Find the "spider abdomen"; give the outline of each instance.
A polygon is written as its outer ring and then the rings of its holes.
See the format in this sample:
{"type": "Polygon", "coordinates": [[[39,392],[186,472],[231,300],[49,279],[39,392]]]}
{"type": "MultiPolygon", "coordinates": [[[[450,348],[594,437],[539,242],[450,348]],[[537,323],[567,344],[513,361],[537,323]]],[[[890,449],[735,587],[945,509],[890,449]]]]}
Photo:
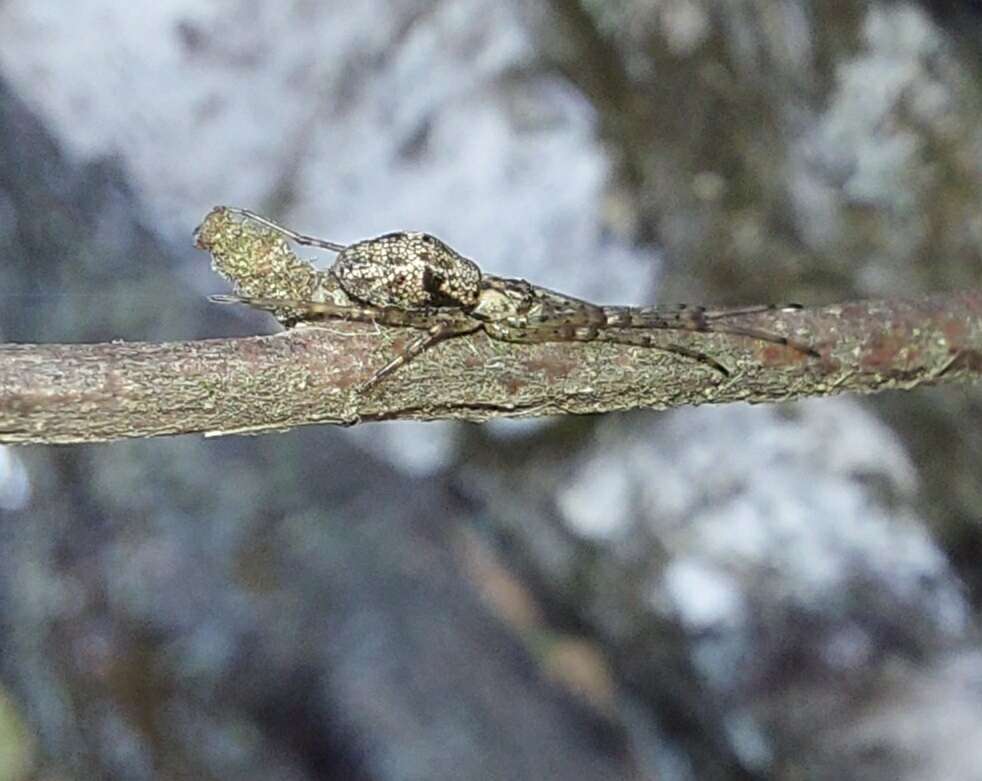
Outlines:
{"type": "Polygon", "coordinates": [[[399,232],[387,234],[350,245],[341,252],[330,270],[347,294],[361,302],[376,306],[415,309],[441,307],[457,307],[468,309],[476,305],[480,291],[481,271],[474,262],[462,256],[438,239],[428,234],[416,232],[399,232]]]}

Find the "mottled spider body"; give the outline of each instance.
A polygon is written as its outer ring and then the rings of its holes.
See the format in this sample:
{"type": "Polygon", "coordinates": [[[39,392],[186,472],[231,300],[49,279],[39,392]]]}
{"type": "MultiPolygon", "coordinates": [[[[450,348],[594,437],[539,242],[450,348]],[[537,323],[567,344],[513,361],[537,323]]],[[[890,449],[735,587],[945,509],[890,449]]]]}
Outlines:
{"type": "Polygon", "coordinates": [[[398,232],[355,243],[342,250],[330,270],[344,290],[354,299],[373,306],[413,309],[452,307],[470,308],[477,305],[482,274],[476,263],[460,255],[434,236],[418,232],[398,232]]]}

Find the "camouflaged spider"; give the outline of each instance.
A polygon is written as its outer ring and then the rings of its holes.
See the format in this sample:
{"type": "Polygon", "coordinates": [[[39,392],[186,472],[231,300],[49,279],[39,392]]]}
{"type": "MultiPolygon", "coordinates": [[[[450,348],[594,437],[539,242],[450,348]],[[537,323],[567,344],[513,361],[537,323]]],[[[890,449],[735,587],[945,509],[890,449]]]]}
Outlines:
{"type": "MultiPolygon", "coordinates": [[[[601,306],[520,280],[483,274],[478,265],[429,234],[414,232],[391,233],[345,246],[292,230],[248,210],[227,207],[228,212],[250,219],[301,245],[338,253],[328,272],[349,301],[312,301],[227,295],[210,297],[212,301],[241,303],[272,312],[285,324],[328,319],[369,322],[392,327],[406,327],[423,331],[359,388],[365,391],[440,341],[481,331],[493,339],[522,343],[606,341],[658,349],[701,362],[725,377],[730,371],[714,358],[684,346],[657,342],[651,332],[669,330],[732,334],[786,346],[815,358],[819,355],[811,346],[790,338],[729,322],[735,317],[772,310],[775,306],[711,309],[683,305],[676,308],[601,306]]],[[[799,309],[799,305],[787,305],[782,309],[799,309]]]]}

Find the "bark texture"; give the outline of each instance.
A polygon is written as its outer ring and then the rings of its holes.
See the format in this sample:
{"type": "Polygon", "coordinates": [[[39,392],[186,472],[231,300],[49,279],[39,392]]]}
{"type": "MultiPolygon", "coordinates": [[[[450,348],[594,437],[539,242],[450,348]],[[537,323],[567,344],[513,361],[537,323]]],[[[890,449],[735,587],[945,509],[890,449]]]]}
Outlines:
{"type": "Polygon", "coordinates": [[[659,336],[711,353],[735,370],[727,378],[698,363],[654,349],[605,344],[513,344],[494,341],[481,334],[450,341],[431,350],[367,393],[357,387],[410,336],[406,331],[347,324],[297,328],[271,336],[162,344],[0,345],[0,441],[8,443],[63,443],[200,432],[212,435],[277,430],[318,423],[351,425],[365,421],[457,419],[478,422],[498,417],[596,413],[639,408],[663,409],[682,405],[741,401],[760,403],[849,392],[868,393],[947,381],[977,380],[982,369],[982,294],[976,291],[959,295],[936,295],[908,301],[872,301],[742,318],[755,327],[796,334],[816,345],[823,358],[811,358],[792,349],[731,336],[665,332],[659,336]]]}

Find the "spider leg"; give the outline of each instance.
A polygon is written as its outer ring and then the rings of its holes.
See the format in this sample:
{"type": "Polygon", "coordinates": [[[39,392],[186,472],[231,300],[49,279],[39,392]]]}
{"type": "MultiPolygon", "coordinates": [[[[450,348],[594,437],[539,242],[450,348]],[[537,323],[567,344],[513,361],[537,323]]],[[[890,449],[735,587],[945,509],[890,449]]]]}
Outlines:
{"type": "Polygon", "coordinates": [[[721,363],[705,353],[675,344],[656,343],[652,334],[633,331],[600,331],[595,338],[596,341],[604,341],[622,344],[633,345],[675,354],[694,360],[718,372],[725,377],[730,376],[730,371],[721,363]]]}
{"type": "Polygon", "coordinates": [[[766,305],[708,311],[703,312],[701,319],[696,322],[696,330],[737,335],[789,347],[812,357],[820,358],[821,354],[809,344],[794,338],[758,329],[721,322],[730,317],[754,314],[770,311],[790,311],[801,310],[801,306],[797,304],[787,304],[782,306],[766,305]]]}
{"type": "Polygon", "coordinates": [[[804,308],[799,304],[791,303],[777,305],[771,304],[735,306],[724,306],[713,308],[697,305],[682,304],[662,307],[658,306],[650,308],[654,312],[680,319],[697,320],[713,320],[736,316],[756,314],[771,311],[795,311],[804,308]]]}
{"type": "Polygon", "coordinates": [[[801,306],[789,304],[777,307],[769,305],[750,306],[726,309],[708,310],[699,306],[692,307],[682,306],[671,308],[646,307],[642,308],[620,307],[604,307],[608,327],[634,329],[683,330],[707,333],[718,333],[742,336],[789,347],[812,357],[822,357],[811,345],[794,338],[754,328],[726,322],[729,318],[778,310],[797,310],[801,306]]]}
{"type": "Polygon", "coordinates": [[[683,356],[699,362],[727,377],[731,374],[725,366],[713,358],[701,352],[678,345],[657,343],[653,334],[631,329],[602,329],[594,325],[584,326],[576,326],[565,323],[550,325],[543,324],[525,329],[516,328],[498,323],[485,323],[485,330],[492,338],[513,342],[532,343],[555,342],[587,342],[602,341],[648,348],[683,356]]]}
{"type": "Polygon", "coordinates": [[[447,320],[434,324],[424,333],[418,336],[411,341],[392,359],[378,370],[365,382],[358,387],[359,392],[369,391],[385,378],[427,350],[440,342],[480,330],[482,324],[469,318],[454,320],[447,320]]]}
{"type": "Polygon", "coordinates": [[[250,297],[234,295],[213,295],[208,299],[215,303],[240,303],[278,314],[297,311],[301,313],[296,319],[307,322],[317,318],[371,323],[395,327],[406,327],[426,331],[413,339],[393,358],[357,388],[361,392],[369,390],[398,369],[407,364],[424,351],[444,340],[472,333],[482,328],[483,324],[458,310],[449,310],[435,313],[422,310],[406,310],[390,307],[378,307],[341,305],[330,302],[316,302],[288,299],[250,297]]]}
{"type": "Polygon", "coordinates": [[[707,332],[737,335],[788,347],[814,358],[822,358],[821,354],[808,343],[789,337],[752,328],[745,328],[740,326],[720,324],[713,322],[708,324],[704,330],[707,332]]]}
{"type": "Polygon", "coordinates": [[[296,318],[305,320],[316,319],[333,319],[358,322],[381,322],[386,316],[377,308],[365,306],[339,305],[333,302],[320,302],[290,299],[255,297],[222,294],[209,296],[208,300],[213,303],[228,304],[244,304],[253,308],[271,312],[278,316],[282,313],[295,313],[296,318]]]}
{"type": "Polygon", "coordinates": [[[609,306],[593,307],[600,310],[605,326],[616,328],[645,328],[675,330],[706,331],[712,322],[729,318],[761,313],[781,309],[792,309],[801,308],[796,305],[788,305],[777,307],[770,305],[757,305],[741,307],[711,309],[701,306],[683,305],[669,307],[659,306],[632,307],[628,306],[609,306]]]}
{"type": "Polygon", "coordinates": [[[739,307],[722,307],[715,309],[703,308],[702,315],[705,320],[713,320],[735,316],[740,316],[780,310],[796,310],[802,307],[796,304],[785,304],[783,305],[750,305],[739,307]]]}
{"type": "Polygon", "coordinates": [[[236,207],[225,207],[228,212],[239,215],[265,226],[295,242],[301,245],[314,247],[337,253],[342,252],[346,247],[344,245],[297,232],[269,219],[249,210],[236,207]]]}
{"type": "Polygon", "coordinates": [[[260,310],[272,312],[279,317],[287,315],[296,321],[315,322],[319,320],[337,320],[359,322],[367,322],[390,327],[404,327],[426,330],[438,323],[471,324],[475,322],[462,310],[457,308],[409,310],[390,306],[377,306],[355,303],[340,304],[329,301],[314,301],[299,299],[259,297],[221,294],[209,296],[209,301],[222,304],[237,303],[244,304],[260,310]]]}

